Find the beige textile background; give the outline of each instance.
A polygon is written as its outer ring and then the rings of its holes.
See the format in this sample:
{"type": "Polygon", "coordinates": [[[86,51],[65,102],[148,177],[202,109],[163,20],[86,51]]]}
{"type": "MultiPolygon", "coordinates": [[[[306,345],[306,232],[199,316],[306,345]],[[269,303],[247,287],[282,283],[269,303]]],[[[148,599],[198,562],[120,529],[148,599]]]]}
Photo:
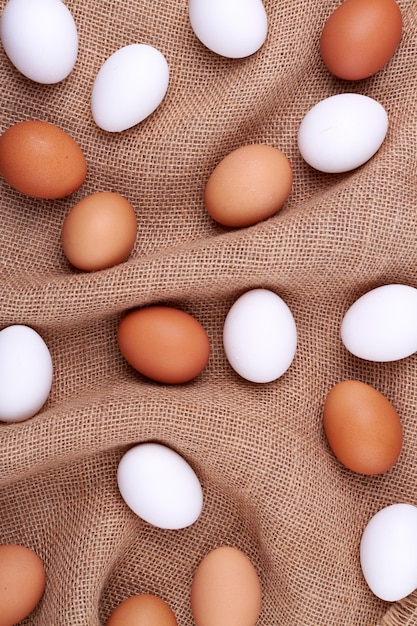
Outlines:
{"type": "Polygon", "coordinates": [[[188,598],[194,569],[209,550],[225,543],[243,549],[257,568],[264,593],[259,626],[383,626],[417,624],[417,594],[392,606],[375,598],[365,584],[359,566],[358,546],[365,524],[382,506],[401,501],[417,504],[417,355],[392,364],[367,363],[348,354],[340,342],[341,316],[358,296],[376,286],[397,281],[417,287],[416,145],[417,141],[417,6],[415,0],[398,0],[405,20],[402,41],[392,61],[373,78],[350,84],[332,77],[320,61],[318,47],[320,31],[327,16],[340,4],[337,0],[264,0],[269,20],[268,40],[259,52],[244,60],[223,59],[203,47],[190,29],[186,0],[67,0],[79,31],[80,49],[76,67],[66,80],[55,86],[38,86],[16,72],[1,49],[0,131],[18,121],[34,118],[56,123],[73,136],[83,149],[89,167],[86,182],[74,195],[59,201],[41,201],[24,197],[1,181],[0,262],[0,326],[19,323],[33,326],[48,343],[54,363],[54,383],[48,402],[38,416],[17,425],[0,425],[0,541],[26,544],[41,556],[47,569],[47,589],[41,604],[23,624],[50,626],[94,626],[104,624],[112,609],[126,596],[142,592],[158,594],[172,606],[180,626],[193,625],[188,598]],[[404,447],[396,467],[382,476],[364,477],[345,470],[329,452],[322,430],[322,407],[326,393],[334,383],[349,377],[365,381],[384,393],[398,409],[404,429],[404,447]],[[154,303],[172,304],[191,313],[203,324],[210,338],[212,353],[206,370],[190,384],[168,387],[143,379],[123,361],[116,344],[116,324],[127,309],[154,303]],[[284,151],[294,169],[293,191],[281,213],[248,229],[232,230],[217,226],[205,213],[202,196],[206,179],[219,160],[234,148],[252,142],[265,142],[284,151]],[[204,489],[204,512],[192,527],[178,531],[159,530],[141,521],[123,503],[116,487],[117,461],[131,445],[153,439],[178,451],[196,470],[204,489]],[[376,156],[358,170],[338,176],[314,172],[300,157],[296,141],[297,129],[308,108],[327,96],[351,90],[377,99],[387,110],[390,121],[388,136],[376,156]],[[297,354],[289,371],[278,381],[260,386],[243,380],[229,368],[222,349],[222,325],[229,307],[241,293],[257,286],[276,291],[292,309],[299,335],[297,354]],[[150,118],[125,133],[107,134],[96,127],[89,112],[92,82],[103,61],[119,47],[136,42],[154,45],[167,57],[171,80],[164,102],[150,118]],[[124,194],[137,210],[138,236],[132,257],[121,266],[90,274],[75,271],[65,260],[60,245],[60,230],[65,214],[82,196],[107,189],[124,194]]]}

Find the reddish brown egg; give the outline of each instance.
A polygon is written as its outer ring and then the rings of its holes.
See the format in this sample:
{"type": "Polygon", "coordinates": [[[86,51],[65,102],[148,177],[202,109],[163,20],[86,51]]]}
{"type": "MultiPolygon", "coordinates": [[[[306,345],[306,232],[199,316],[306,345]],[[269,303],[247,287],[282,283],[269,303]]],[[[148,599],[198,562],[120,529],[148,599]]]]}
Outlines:
{"type": "Polygon", "coordinates": [[[220,224],[231,227],[246,227],[257,223],[270,217],[282,208],[290,193],[293,179],[291,165],[286,156],[280,150],[268,145],[254,144],[240,147],[224,157],[212,172],[206,184],[204,195],[205,206],[210,216],[220,224]]]}
{"type": "Polygon", "coordinates": [[[260,615],[262,599],[261,585],[255,568],[246,555],[236,548],[229,546],[222,546],[208,553],[200,563],[194,575],[191,588],[191,607],[196,626],[255,626],[260,615]]]}
{"type": "Polygon", "coordinates": [[[29,615],[39,603],[44,593],[46,578],[44,566],[38,555],[30,549],[24,546],[11,544],[0,546],[0,626],[13,626],[29,615]]]}
{"type": "Polygon", "coordinates": [[[355,380],[346,380],[335,385],[328,393],[324,404],[323,417],[324,430],[331,449],[340,462],[354,472],[370,475],[383,473],[395,464],[400,454],[402,446],[402,427],[397,411],[386,397],[368,384],[355,380]]]}
{"type": "Polygon", "coordinates": [[[187,382],[199,375],[205,367],[209,359],[210,347],[208,336],[201,324],[193,317],[184,311],[166,306],[149,306],[129,312],[121,321],[118,328],[118,342],[121,353],[131,366],[145,376],[155,381],[168,384],[175,384],[187,382]]]}
{"type": "Polygon", "coordinates": [[[111,192],[99,192],[85,197],[73,207],[67,215],[62,226],[61,239],[64,252],[71,264],[83,271],[92,271],[111,267],[124,261],[132,251],[137,236],[137,224],[135,212],[128,200],[119,194],[111,192]]]}
{"type": "Polygon", "coordinates": [[[81,149],[72,137],[59,127],[43,121],[35,120],[28,120],[16,124],[8,128],[0,138],[0,173],[9,185],[18,191],[29,196],[45,199],[55,199],[64,197],[72,193],[80,187],[85,179],[87,170],[86,161],[81,149]]]}
{"type": "Polygon", "coordinates": [[[377,72],[391,59],[401,39],[402,27],[402,16],[399,8],[394,0],[345,0],[328,18],[322,30],[320,41],[320,50],[323,61],[326,66],[335,76],[347,80],[359,80],[369,77],[377,72]]]}
{"type": "Polygon", "coordinates": [[[166,602],[159,598],[150,594],[139,594],[141,595],[132,596],[120,603],[112,613],[105,626],[177,626],[177,622],[174,614],[170,607],[166,602]]]}

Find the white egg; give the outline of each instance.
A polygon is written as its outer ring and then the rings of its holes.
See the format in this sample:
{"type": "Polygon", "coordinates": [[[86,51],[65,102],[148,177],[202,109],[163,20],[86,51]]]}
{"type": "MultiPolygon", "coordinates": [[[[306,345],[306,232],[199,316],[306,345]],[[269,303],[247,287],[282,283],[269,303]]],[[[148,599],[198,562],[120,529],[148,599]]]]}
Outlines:
{"type": "Polygon", "coordinates": [[[52,84],[60,82],[68,76],[74,67],[78,53],[78,33],[72,14],[61,0],[9,0],[2,13],[0,27],[1,39],[5,52],[14,66],[26,77],[36,82],[44,84],[52,84]]]}
{"type": "Polygon", "coordinates": [[[102,129],[109,132],[121,132],[136,125],[153,113],[163,100],[167,91],[169,82],[169,69],[167,61],[161,52],[152,46],[144,44],[131,44],[117,50],[104,62],[97,75],[93,85],[91,102],[92,114],[97,125],[102,129]]]}
{"type": "Polygon", "coordinates": [[[192,29],[199,40],[210,50],[222,56],[230,58],[243,58],[253,54],[264,44],[267,34],[268,26],[267,15],[262,0],[189,0],[189,16],[192,29]]]}
{"type": "Polygon", "coordinates": [[[386,362],[399,360],[411,355],[417,351],[417,289],[410,286],[399,284],[391,284],[378,287],[364,294],[350,306],[343,318],[341,326],[341,339],[346,348],[357,357],[374,362],[386,362]]]}
{"type": "Polygon", "coordinates": [[[384,141],[388,128],[388,116],[381,104],[367,96],[354,93],[344,93],[329,97],[319,102],[308,111],[301,123],[298,133],[298,146],[303,159],[314,168],[320,171],[328,173],[340,173],[352,170],[360,166],[370,159],[378,150],[384,141]]]}
{"type": "Polygon", "coordinates": [[[122,498],[131,510],[143,520],[157,527],[165,529],[178,529],[188,527],[198,519],[202,510],[203,502],[203,495],[200,483],[196,475],[188,463],[175,451],[163,445],[155,443],[143,443],[132,448],[124,455],[119,463],[117,477],[118,485],[122,498]]]}
{"type": "Polygon", "coordinates": [[[363,575],[371,591],[382,600],[393,602],[403,599],[417,588],[417,507],[406,503],[397,503],[383,508],[372,517],[365,528],[360,543],[360,559],[363,575]]]}
{"type": "Polygon", "coordinates": [[[297,344],[297,328],[292,314],[286,303],[275,293],[266,289],[254,289],[245,293],[237,299],[230,309],[226,317],[223,330],[223,343],[226,356],[233,369],[246,380],[257,383],[267,383],[275,380],[284,374],[291,364],[295,355],[297,344]]]}
{"type": "Polygon", "coordinates": [[[5,328],[0,332],[0,421],[9,422],[16,422],[23,421],[34,416],[42,407],[48,398],[52,384],[53,369],[51,355],[42,337],[33,329],[24,325],[13,325],[5,328]]]}

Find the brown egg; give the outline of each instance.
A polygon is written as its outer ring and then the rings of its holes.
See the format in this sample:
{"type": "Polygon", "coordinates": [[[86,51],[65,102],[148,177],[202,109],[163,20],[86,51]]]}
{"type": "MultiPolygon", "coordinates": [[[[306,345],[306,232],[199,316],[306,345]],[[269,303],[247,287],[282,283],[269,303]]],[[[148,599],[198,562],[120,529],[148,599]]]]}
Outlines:
{"type": "Polygon", "coordinates": [[[0,173],[9,185],[23,194],[34,197],[46,199],[53,199],[65,197],[79,188],[85,180],[87,169],[85,158],[80,148],[73,138],[57,126],[43,121],[35,120],[30,120],[17,123],[6,130],[0,138],[0,173]]]}
{"type": "Polygon", "coordinates": [[[43,564],[38,555],[30,549],[23,545],[0,545],[0,626],[13,626],[29,615],[41,600],[45,589],[46,576],[43,564]]]}
{"type": "Polygon", "coordinates": [[[211,217],[222,225],[232,227],[246,227],[257,223],[270,217],[282,208],[291,191],[293,177],[290,162],[282,152],[272,146],[260,144],[253,144],[240,147],[227,155],[216,167],[207,181],[204,194],[206,208],[211,217]]]}
{"type": "Polygon", "coordinates": [[[377,72],[391,59],[401,39],[402,27],[402,16],[398,6],[394,0],[345,0],[328,18],[321,33],[320,44],[321,56],[326,67],[337,77],[348,80],[359,80],[369,77],[377,72]]]}
{"type": "Polygon", "coordinates": [[[141,594],[128,598],[119,604],[108,619],[106,626],[177,626],[177,622],[174,614],[169,605],[161,599],[155,596],[148,594],[141,594]]]}
{"type": "Polygon", "coordinates": [[[223,546],[212,551],[201,561],[194,575],[191,588],[191,608],[194,619],[197,626],[255,626],[260,614],[262,599],[262,593],[259,579],[256,570],[245,554],[236,548],[227,546],[223,546]]]}
{"type": "Polygon", "coordinates": [[[61,234],[61,239],[64,252],[69,262],[77,268],[84,271],[94,271],[114,266],[125,260],[131,254],[137,235],[137,224],[135,212],[130,203],[122,196],[117,193],[109,192],[102,192],[86,196],[70,210],[64,221],[61,234]]]}
{"type": "Polygon", "coordinates": [[[329,444],[333,452],[342,464],[354,472],[370,475],[383,473],[395,464],[400,454],[402,446],[402,429],[399,417],[394,407],[385,396],[371,386],[356,380],[347,380],[336,384],[329,392],[324,403],[323,418],[324,430],[329,444]]]}
{"type": "Polygon", "coordinates": [[[210,351],[209,340],[205,330],[197,320],[186,312],[175,308],[164,306],[149,306],[129,312],[120,322],[118,330],[118,342],[121,353],[131,366],[145,376],[155,381],[168,384],[184,383],[194,378],[200,374],[208,362],[210,351]]]}

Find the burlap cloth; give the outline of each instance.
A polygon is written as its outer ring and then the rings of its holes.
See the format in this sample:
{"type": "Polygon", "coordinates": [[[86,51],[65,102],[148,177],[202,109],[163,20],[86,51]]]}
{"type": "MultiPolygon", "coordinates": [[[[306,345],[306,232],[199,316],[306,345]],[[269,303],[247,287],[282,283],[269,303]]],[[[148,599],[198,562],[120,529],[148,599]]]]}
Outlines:
{"type": "Polygon", "coordinates": [[[60,201],[38,201],[23,196],[1,182],[0,327],[16,323],[32,325],[48,343],[54,362],[54,385],[44,410],[27,422],[0,426],[0,541],[22,543],[34,549],[46,563],[47,589],[41,604],[23,623],[46,626],[93,626],[104,624],[112,609],[127,596],[146,591],[160,596],[172,606],[180,626],[193,625],[188,595],[194,570],[207,551],[227,543],[243,549],[258,570],[264,594],[260,626],[387,626],[417,624],[417,594],[391,605],[375,598],[364,581],[359,564],[359,541],[366,522],[382,507],[400,500],[417,504],[417,355],[393,364],[368,363],[351,356],[342,346],[339,333],[342,316],[353,300],[372,287],[397,281],[417,287],[416,145],[417,141],[417,6],[415,0],[398,0],[405,20],[402,41],[391,63],[374,77],[355,84],[333,78],[320,61],[318,43],[324,20],[338,4],[338,0],[265,0],[270,27],[266,44],[253,58],[226,60],[205,49],[190,29],[186,0],[67,1],[79,31],[80,53],[69,79],[53,87],[33,84],[14,69],[1,49],[1,130],[18,121],[37,117],[60,125],[80,143],[88,163],[88,177],[80,191],[60,201]],[[330,386],[347,377],[362,379],[384,393],[398,409],[404,429],[404,447],[397,466],[380,477],[365,477],[344,469],[329,451],[322,430],[322,406],[330,386]],[[208,368],[192,383],[169,387],[143,379],[124,362],[116,343],[117,322],[126,309],[158,302],[178,306],[197,317],[209,334],[212,350],[208,368]],[[233,231],[216,225],[205,212],[202,196],[206,179],[219,160],[234,148],[250,142],[264,142],[280,148],[290,159],[294,172],[293,191],[282,212],[255,227],[233,231]],[[125,506],[117,489],[116,474],[119,459],[131,445],[153,439],[174,448],[192,465],[203,485],[205,502],[202,515],[192,527],[178,531],[162,531],[141,521],[125,506]],[[323,175],[310,168],[299,156],[296,139],[301,118],[318,100],[348,90],[372,96],[386,108],[390,121],[388,136],[377,155],[363,167],[344,175],[323,175]],[[276,291],[292,309],[300,335],[297,353],[290,370],[276,382],[259,386],[243,380],[228,365],[222,348],[222,326],[229,307],[241,293],[257,286],[276,291]],[[101,64],[117,47],[136,42],[152,44],[166,56],[171,72],[168,93],[160,108],[139,126],[120,134],[107,134],[96,127],[89,112],[92,81],[101,64]],[[119,267],[91,274],[74,271],[65,260],[59,240],[63,218],[74,203],[92,191],[113,190],[125,195],[137,210],[138,236],[133,256],[119,267]]]}

